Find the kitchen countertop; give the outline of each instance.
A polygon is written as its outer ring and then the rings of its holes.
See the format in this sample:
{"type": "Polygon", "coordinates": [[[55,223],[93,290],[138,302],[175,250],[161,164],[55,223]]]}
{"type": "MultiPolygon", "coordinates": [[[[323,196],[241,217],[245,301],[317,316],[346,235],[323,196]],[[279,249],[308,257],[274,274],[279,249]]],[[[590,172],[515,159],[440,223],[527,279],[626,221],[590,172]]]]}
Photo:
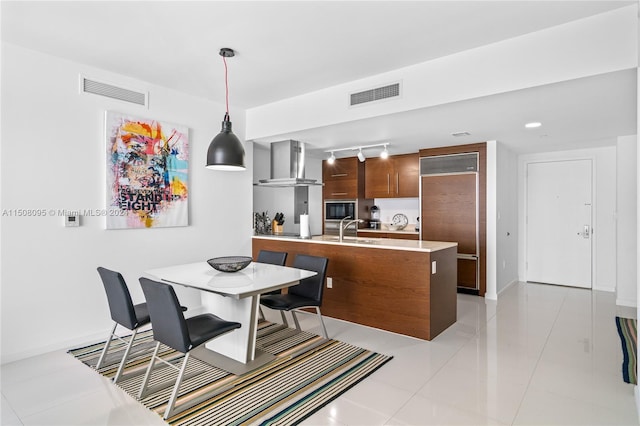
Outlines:
{"type": "MultiPolygon", "coordinates": [[[[274,239],[317,244],[330,244],[360,247],[412,251],[433,252],[457,246],[456,242],[427,241],[386,238],[375,238],[355,237],[345,236],[343,242],[339,242],[338,236],[332,235],[323,235],[313,236],[309,239],[303,239],[299,237],[284,235],[253,235],[253,239],[274,239]]],[[[380,232],[388,233],[388,231],[381,230],[380,232]]]]}

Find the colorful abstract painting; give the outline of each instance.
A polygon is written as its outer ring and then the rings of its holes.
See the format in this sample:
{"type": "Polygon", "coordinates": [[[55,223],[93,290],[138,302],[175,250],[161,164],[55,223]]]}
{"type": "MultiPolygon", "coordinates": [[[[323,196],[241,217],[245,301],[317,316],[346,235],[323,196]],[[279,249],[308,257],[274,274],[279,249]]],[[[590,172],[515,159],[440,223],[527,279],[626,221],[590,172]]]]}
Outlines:
{"type": "Polygon", "coordinates": [[[183,226],[188,226],[188,169],[189,149],[187,128],[179,125],[107,111],[106,115],[107,161],[107,229],[148,228],[183,226]]]}

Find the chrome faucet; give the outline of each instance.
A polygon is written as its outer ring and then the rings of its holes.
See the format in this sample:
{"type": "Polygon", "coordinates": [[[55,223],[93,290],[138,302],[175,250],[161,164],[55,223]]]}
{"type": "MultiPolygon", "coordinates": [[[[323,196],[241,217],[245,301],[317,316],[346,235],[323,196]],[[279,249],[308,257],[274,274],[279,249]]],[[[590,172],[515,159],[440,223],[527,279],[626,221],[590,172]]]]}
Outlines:
{"type": "Polygon", "coordinates": [[[365,221],[362,219],[358,219],[352,220],[344,224],[344,221],[351,218],[351,216],[347,216],[340,220],[339,233],[339,242],[342,242],[344,237],[344,230],[349,226],[354,223],[362,223],[365,221]]]}

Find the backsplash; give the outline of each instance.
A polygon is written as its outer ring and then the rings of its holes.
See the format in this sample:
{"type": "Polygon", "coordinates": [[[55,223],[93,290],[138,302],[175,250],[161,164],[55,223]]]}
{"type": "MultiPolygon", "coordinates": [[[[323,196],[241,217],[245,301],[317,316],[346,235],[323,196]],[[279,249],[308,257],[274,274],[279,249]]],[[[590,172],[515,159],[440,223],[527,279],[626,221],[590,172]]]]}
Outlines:
{"type": "Polygon", "coordinates": [[[419,198],[376,198],[374,204],[380,208],[380,218],[383,223],[390,223],[394,215],[400,213],[405,214],[408,219],[408,223],[415,225],[417,221],[416,220],[420,213],[420,209],[419,198]]]}

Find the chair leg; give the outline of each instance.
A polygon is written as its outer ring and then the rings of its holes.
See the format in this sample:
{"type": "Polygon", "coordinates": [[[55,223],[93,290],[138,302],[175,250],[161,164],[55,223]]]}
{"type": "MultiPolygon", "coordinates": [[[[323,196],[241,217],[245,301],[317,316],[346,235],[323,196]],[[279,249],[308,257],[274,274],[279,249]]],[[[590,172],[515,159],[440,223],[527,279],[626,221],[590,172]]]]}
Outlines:
{"type": "Polygon", "coordinates": [[[101,367],[107,352],[110,346],[113,336],[118,325],[118,324],[119,323],[115,322],[110,334],[105,342],[105,345],[98,361],[95,367],[96,371],[97,370],[101,367]]]}
{"type": "Polygon", "coordinates": [[[283,324],[284,325],[288,327],[289,325],[289,324],[284,311],[281,310],[280,312],[283,324]]]}
{"type": "Polygon", "coordinates": [[[261,320],[265,320],[265,316],[263,311],[261,307],[259,305],[259,319],[261,320]]]}
{"type": "Polygon", "coordinates": [[[301,331],[301,328],[297,318],[295,310],[291,310],[290,312],[291,312],[294,322],[295,326],[297,330],[301,331]]]}
{"type": "Polygon", "coordinates": [[[139,329],[135,328],[131,336],[128,344],[126,348],[118,369],[116,374],[113,379],[114,384],[115,382],[116,384],[121,377],[127,360],[132,347],[136,336],[139,329]]]}
{"type": "Polygon", "coordinates": [[[170,417],[174,410],[175,403],[177,399],[181,383],[186,369],[187,363],[189,359],[190,353],[186,353],[175,384],[163,417],[165,421],[170,417]]]}
{"type": "Polygon", "coordinates": [[[324,323],[323,318],[320,311],[320,308],[316,306],[316,311],[319,319],[322,326],[324,338],[327,339],[328,339],[328,334],[324,323]]]}
{"type": "Polygon", "coordinates": [[[160,342],[157,342],[156,346],[150,360],[150,362],[146,372],[138,394],[138,399],[143,399],[146,395],[146,391],[149,380],[159,351],[160,346],[160,342]]]}

